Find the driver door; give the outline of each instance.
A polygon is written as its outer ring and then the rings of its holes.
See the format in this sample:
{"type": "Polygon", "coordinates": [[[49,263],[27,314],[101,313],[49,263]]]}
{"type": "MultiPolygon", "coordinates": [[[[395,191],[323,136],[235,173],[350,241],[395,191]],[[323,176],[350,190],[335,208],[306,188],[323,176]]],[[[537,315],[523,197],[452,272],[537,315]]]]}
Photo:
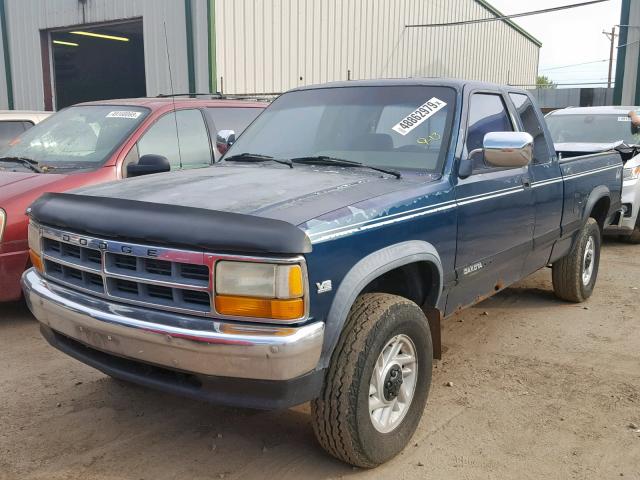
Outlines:
{"type": "MultiPolygon", "coordinates": [[[[521,278],[525,257],[532,247],[534,219],[534,207],[528,167],[512,168],[488,167],[481,158],[474,166],[472,175],[465,179],[459,179],[456,188],[458,212],[457,251],[455,265],[457,282],[447,301],[447,315],[456,309],[474,303],[498,291],[521,278]]],[[[466,158],[471,151],[482,147],[485,134],[490,132],[515,131],[514,123],[504,98],[500,93],[477,91],[470,94],[467,127],[467,134],[462,155],[466,158]]]]}

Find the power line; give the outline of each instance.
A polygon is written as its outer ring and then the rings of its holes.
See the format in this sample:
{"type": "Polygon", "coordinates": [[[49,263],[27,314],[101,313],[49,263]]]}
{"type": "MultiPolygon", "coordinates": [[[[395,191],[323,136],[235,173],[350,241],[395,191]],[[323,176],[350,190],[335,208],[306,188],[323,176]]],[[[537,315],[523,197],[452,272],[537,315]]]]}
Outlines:
{"type": "Polygon", "coordinates": [[[548,71],[553,70],[562,69],[570,67],[586,65],[598,63],[607,62],[610,60],[608,59],[605,59],[601,60],[587,62],[579,63],[547,68],[541,69],[541,71],[548,71]]]}
{"type": "Polygon", "coordinates": [[[469,20],[442,23],[428,24],[410,24],[404,26],[408,28],[427,27],[435,27],[456,26],[504,20],[515,18],[535,15],[569,9],[605,2],[610,0],[594,0],[590,1],[566,5],[550,8],[532,11],[509,15],[504,15],[495,17],[469,20]]]}

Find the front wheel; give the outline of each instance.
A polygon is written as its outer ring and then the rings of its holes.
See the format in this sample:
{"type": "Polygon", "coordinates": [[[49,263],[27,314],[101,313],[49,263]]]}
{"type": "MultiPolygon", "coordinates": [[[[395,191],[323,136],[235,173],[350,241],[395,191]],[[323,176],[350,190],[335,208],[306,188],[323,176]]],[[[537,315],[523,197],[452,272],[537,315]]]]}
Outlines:
{"type": "Polygon", "coordinates": [[[636,222],[635,227],[631,234],[627,237],[625,239],[628,243],[635,244],[640,244],[640,214],[639,214],[636,222]]]}
{"type": "Polygon", "coordinates": [[[312,402],[311,407],[314,431],[322,447],[338,459],[359,467],[372,468],[394,457],[406,446],[415,431],[422,416],[431,382],[433,350],[427,318],[416,304],[402,297],[386,294],[375,293],[363,295],[354,303],[331,361],[324,387],[319,398],[312,402]]]}
{"type": "Polygon", "coordinates": [[[599,226],[595,219],[589,218],[580,233],[574,247],[568,255],[557,261],[552,266],[552,278],[555,295],[562,299],[573,302],[583,302],[591,296],[596,282],[599,266],[601,242],[601,234],[599,226]]]}

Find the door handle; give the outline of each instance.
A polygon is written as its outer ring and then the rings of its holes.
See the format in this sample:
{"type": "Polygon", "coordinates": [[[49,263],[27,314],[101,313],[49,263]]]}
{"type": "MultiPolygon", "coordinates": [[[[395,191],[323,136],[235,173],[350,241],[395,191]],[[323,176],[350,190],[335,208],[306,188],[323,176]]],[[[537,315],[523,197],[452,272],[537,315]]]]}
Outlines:
{"type": "Polygon", "coordinates": [[[528,177],[523,177],[522,179],[522,183],[524,188],[531,188],[531,179],[528,177]]]}

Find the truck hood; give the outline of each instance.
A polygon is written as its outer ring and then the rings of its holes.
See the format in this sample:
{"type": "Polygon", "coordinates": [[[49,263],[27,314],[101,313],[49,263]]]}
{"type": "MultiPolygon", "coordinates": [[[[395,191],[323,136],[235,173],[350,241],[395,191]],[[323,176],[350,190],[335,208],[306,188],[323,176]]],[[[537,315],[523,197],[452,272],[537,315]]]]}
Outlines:
{"type": "Polygon", "coordinates": [[[17,195],[20,195],[33,190],[40,190],[45,187],[55,184],[64,180],[68,176],[57,174],[43,174],[23,172],[19,172],[0,170],[0,204],[3,204],[17,195]]]}
{"type": "MultiPolygon", "coordinates": [[[[279,220],[298,225],[324,214],[361,201],[403,189],[416,183],[415,179],[400,179],[367,169],[297,165],[293,168],[269,164],[238,164],[221,163],[211,167],[136,178],[75,190],[70,193],[92,196],[113,198],[252,215],[279,220]]],[[[438,176],[428,176],[426,180],[435,180],[438,176]]],[[[418,181],[425,183],[425,176],[420,176],[418,181]]]]}

